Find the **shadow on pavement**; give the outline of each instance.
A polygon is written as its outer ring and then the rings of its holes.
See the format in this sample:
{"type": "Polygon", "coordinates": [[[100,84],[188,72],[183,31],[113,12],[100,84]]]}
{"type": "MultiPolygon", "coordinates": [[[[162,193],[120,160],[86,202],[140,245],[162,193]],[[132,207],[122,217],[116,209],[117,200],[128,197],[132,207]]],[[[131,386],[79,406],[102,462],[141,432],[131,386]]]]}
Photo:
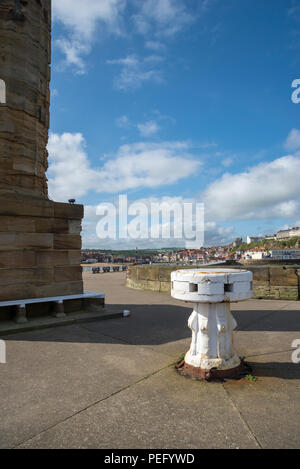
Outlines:
{"type": "Polygon", "coordinates": [[[287,332],[300,331],[300,309],[298,310],[278,310],[274,311],[270,310],[246,310],[234,311],[232,312],[238,324],[237,330],[242,331],[270,331],[287,332]]]}
{"type": "MultiPolygon", "coordinates": [[[[4,337],[5,341],[27,341],[77,343],[89,343],[122,344],[130,346],[158,346],[175,343],[182,340],[182,353],[188,349],[191,337],[191,333],[186,323],[191,312],[190,304],[184,307],[172,305],[126,305],[121,307],[130,310],[132,314],[127,318],[119,318],[102,321],[94,321],[15,334],[4,337]]],[[[282,310],[278,311],[258,310],[242,310],[232,312],[238,323],[238,331],[283,331],[300,331],[300,311],[282,310]]],[[[254,357],[245,360],[252,365],[254,376],[265,376],[286,379],[300,379],[300,365],[296,365],[291,362],[269,362],[256,363],[254,357]]],[[[109,305],[107,310],[120,310],[120,305],[109,305]]]]}
{"type": "Polygon", "coordinates": [[[253,362],[249,359],[250,360],[246,360],[252,368],[252,375],[258,377],[258,378],[263,377],[278,378],[288,380],[296,380],[300,379],[300,364],[295,364],[291,362],[273,362],[257,363],[253,362]]]}

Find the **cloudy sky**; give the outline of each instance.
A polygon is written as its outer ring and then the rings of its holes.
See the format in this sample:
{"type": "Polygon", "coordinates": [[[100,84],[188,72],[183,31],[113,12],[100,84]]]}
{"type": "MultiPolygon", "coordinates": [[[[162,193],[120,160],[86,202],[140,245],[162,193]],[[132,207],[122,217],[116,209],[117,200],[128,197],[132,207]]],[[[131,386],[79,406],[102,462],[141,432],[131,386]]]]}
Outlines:
{"type": "MultiPolygon", "coordinates": [[[[53,0],[53,13],[51,107],[51,129],[49,141],[49,193],[55,201],[66,201],[71,198],[85,205],[84,247],[133,247],[127,240],[111,242],[97,239],[95,229],[97,221],[96,206],[103,202],[115,202],[120,194],[127,194],[130,201],[196,200],[205,204],[205,245],[223,244],[238,236],[271,234],[281,228],[300,224],[300,104],[292,103],[293,81],[300,78],[300,0],[53,0]]],[[[158,247],[163,243],[141,240],[132,245],[158,247]]]]}

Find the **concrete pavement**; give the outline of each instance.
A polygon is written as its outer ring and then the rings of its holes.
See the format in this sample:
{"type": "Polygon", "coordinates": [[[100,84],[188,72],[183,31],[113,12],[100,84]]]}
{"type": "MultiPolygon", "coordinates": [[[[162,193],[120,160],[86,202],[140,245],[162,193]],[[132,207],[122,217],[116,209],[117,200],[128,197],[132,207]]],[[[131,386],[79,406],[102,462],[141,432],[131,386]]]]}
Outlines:
{"type": "Polygon", "coordinates": [[[300,306],[299,302],[254,300],[232,306],[239,328],[234,335],[237,352],[253,365],[253,375],[259,377],[258,381],[239,380],[222,383],[209,383],[197,382],[181,377],[175,372],[173,364],[182,352],[186,351],[190,342],[190,332],[186,325],[191,306],[172,300],[168,294],[137,291],[124,288],[124,273],[97,275],[84,273],[86,289],[105,292],[109,309],[127,308],[133,313],[130,317],[85,323],[17,334],[4,337],[7,348],[7,364],[0,364],[0,447],[7,448],[250,448],[298,448],[300,444],[300,366],[291,362],[292,341],[300,338],[300,306]]]}

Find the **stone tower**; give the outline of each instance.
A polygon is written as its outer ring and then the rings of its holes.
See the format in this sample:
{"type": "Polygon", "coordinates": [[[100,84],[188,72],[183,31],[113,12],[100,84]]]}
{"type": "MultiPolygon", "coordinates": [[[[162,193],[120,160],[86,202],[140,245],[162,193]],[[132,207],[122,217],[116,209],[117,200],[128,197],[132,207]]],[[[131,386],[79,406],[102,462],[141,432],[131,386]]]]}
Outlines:
{"type": "Polygon", "coordinates": [[[83,206],[57,203],[49,200],[46,175],[48,156],[46,146],[48,141],[49,119],[49,91],[51,52],[51,0],[0,0],[0,301],[77,294],[83,291],[81,266],[81,221],[83,217],[83,206]]]}

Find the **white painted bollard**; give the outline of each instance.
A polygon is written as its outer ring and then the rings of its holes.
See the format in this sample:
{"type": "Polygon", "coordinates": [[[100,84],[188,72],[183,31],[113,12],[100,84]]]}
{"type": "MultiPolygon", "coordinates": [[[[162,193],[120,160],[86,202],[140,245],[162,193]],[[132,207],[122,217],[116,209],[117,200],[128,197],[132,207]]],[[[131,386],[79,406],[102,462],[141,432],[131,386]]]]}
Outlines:
{"type": "Polygon", "coordinates": [[[185,357],[182,374],[188,374],[201,379],[209,379],[215,377],[223,378],[232,376],[240,371],[242,364],[233,347],[233,331],[237,325],[231,313],[230,303],[250,299],[253,295],[253,289],[252,285],[253,277],[252,273],[244,270],[230,269],[188,269],[174,271],[171,275],[172,286],[171,295],[176,299],[195,303],[194,309],[188,321],[188,325],[192,331],[192,341],[191,346],[185,357]]]}

